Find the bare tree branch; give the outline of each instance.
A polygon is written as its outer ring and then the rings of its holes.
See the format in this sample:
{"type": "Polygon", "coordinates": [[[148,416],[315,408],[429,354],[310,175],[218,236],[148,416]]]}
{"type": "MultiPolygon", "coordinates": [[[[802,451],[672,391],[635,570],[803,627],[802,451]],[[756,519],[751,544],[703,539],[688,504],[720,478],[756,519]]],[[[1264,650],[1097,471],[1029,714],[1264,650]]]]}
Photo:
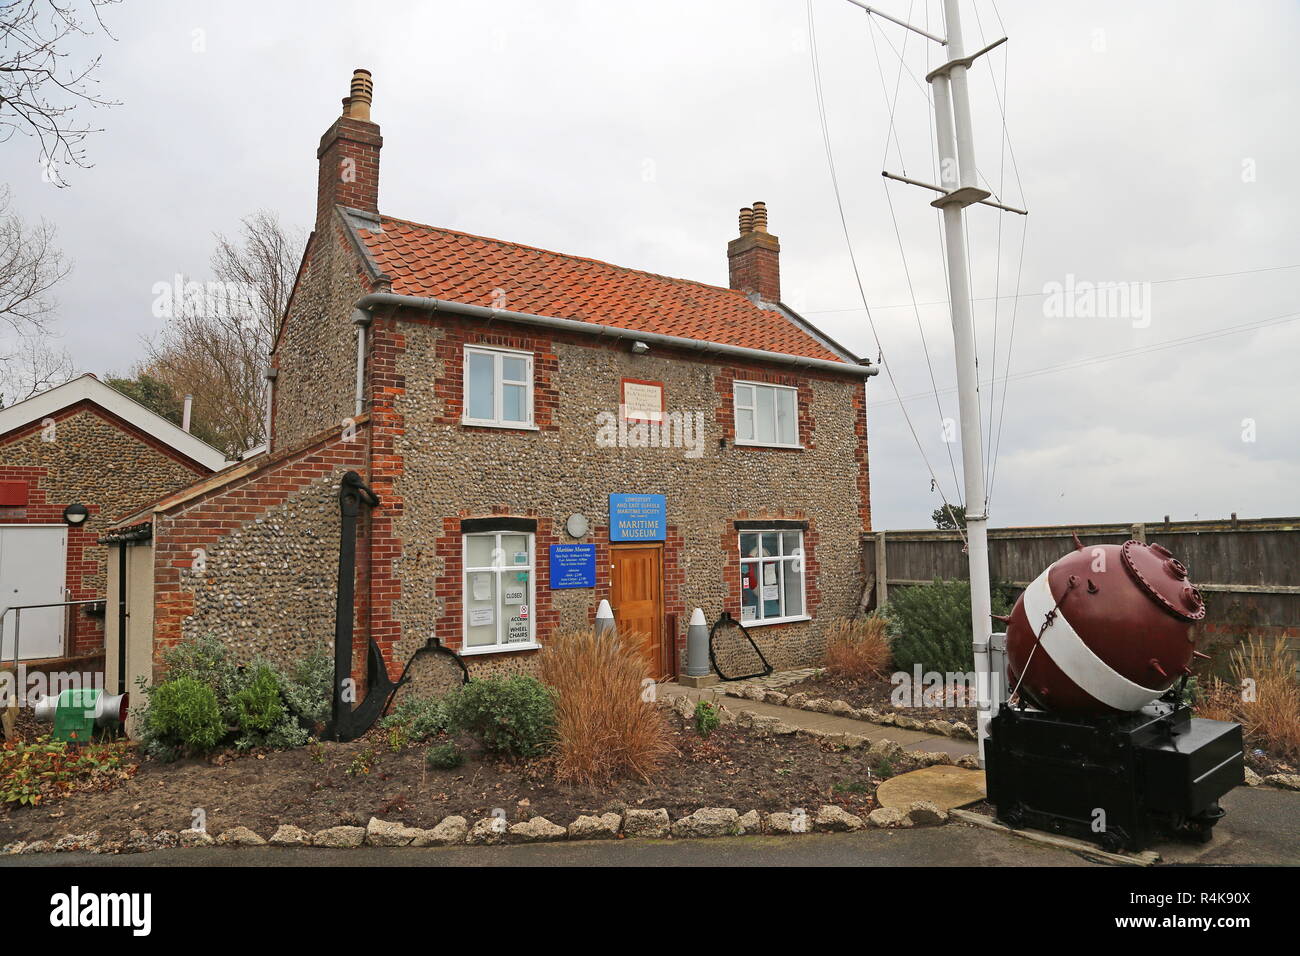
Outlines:
{"type": "Polygon", "coordinates": [[[266,438],[264,430],[265,372],[273,338],[292,290],[306,237],[299,231],[286,229],[272,212],[260,211],[244,218],[237,239],[218,234],[211,262],[214,280],[206,283],[185,282],[179,295],[171,293],[167,327],[148,345],[148,359],[136,370],[168,384],[176,394],[194,396],[193,419],[196,431],[232,458],[262,443],[266,438]]]}
{"type": "Polygon", "coordinates": [[[69,47],[77,47],[79,39],[102,33],[114,39],[101,19],[102,8],[120,0],[10,0],[0,3],[0,142],[6,142],[19,133],[36,138],[45,179],[59,186],[66,185],[58,174],[60,165],[87,167],[83,142],[90,133],[101,131],[80,119],[82,108],[119,105],[96,91],[100,55],[81,63],[71,60],[69,47]]]}

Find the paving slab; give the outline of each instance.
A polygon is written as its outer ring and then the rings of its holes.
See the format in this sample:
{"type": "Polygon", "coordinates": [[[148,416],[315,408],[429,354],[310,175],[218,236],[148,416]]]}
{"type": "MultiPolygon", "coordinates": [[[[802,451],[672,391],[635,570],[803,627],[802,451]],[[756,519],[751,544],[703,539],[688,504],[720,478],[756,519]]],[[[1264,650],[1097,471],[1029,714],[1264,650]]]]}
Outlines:
{"type": "Polygon", "coordinates": [[[876,798],[881,806],[905,810],[915,801],[927,801],[944,810],[949,810],[976,802],[985,798],[987,794],[984,772],[951,766],[937,765],[895,776],[881,783],[876,792],[876,798]]]}
{"type": "Polygon", "coordinates": [[[660,685],[658,693],[662,697],[685,696],[692,700],[704,699],[725,706],[732,712],[747,711],[759,715],[775,717],[798,728],[826,733],[849,733],[862,735],[873,741],[886,738],[899,744],[906,750],[947,753],[955,758],[965,754],[976,753],[978,748],[975,742],[940,736],[925,732],[871,723],[850,718],[727,696],[720,693],[716,685],[704,688],[692,688],[670,682],[660,685]]]}

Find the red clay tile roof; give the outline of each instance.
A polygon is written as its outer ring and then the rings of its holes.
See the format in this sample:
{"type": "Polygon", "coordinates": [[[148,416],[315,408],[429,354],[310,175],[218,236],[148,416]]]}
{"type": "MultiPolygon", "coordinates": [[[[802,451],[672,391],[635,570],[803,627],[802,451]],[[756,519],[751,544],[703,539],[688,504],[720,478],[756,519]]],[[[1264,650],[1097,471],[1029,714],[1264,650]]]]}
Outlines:
{"type": "Polygon", "coordinates": [[[504,289],[506,310],[573,319],[633,330],[659,333],[821,359],[844,361],[779,311],[759,308],[741,292],[691,281],[666,277],[590,259],[385,217],[382,233],[361,229],[358,234],[378,268],[392,278],[392,292],[486,306],[493,305],[494,290],[504,289]]]}

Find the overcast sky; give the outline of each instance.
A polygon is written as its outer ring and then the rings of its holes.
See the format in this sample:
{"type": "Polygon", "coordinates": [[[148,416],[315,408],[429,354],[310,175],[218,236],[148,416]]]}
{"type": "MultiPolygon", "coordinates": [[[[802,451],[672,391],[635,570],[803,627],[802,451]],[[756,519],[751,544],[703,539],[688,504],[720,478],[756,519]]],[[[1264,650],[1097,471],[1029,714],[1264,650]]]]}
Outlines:
{"type": "MultiPolygon", "coordinates": [[[[241,216],[264,207],[304,230],[313,221],[318,137],[336,116],[354,66],[371,68],[383,138],[380,208],[388,214],[722,285],[738,207],[763,199],[782,247],[783,298],[845,345],[875,359],[878,347],[866,322],[830,182],[814,92],[807,10],[802,0],[391,3],[127,2],[105,14],[117,42],[100,38],[102,91],[123,104],[92,116],[105,129],[87,144],[94,169],[66,171],[66,190],[42,183],[34,143],[17,138],[0,147],[0,173],[22,215],[52,221],[76,270],[59,289],[58,328],[80,371],[125,372],[140,356],[140,338],[156,331],[151,287],[180,273],[204,277],[214,232],[235,233],[241,216]]],[[[1014,337],[991,503],[993,525],[1295,515],[1300,478],[1300,295],[1299,87],[1294,64],[1300,9],[1294,2],[977,2],[962,3],[968,51],[1005,34],[1011,39],[972,71],[978,169],[1007,203],[1030,208],[1028,219],[977,206],[968,211],[986,434],[997,436],[1014,305],[1014,337]],[[1086,282],[1123,284],[1134,293],[1124,314],[1089,316],[1043,291],[1086,282]],[[1013,154],[1002,150],[1001,98],[1013,154]]],[[[930,463],[950,501],[960,496],[941,420],[956,417],[955,377],[936,215],[924,190],[881,180],[882,168],[933,182],[924,74],[940,60],[937,46],[839,0],[813,0],[826,112],[847,222],[882,349],[930,463]]],[[[868,385],[874,525],[888,529],[925,526],[941,500],[884,373],[868,385]]],[[[938,0],[881,0],[880,7],[942,34],[938,0]]]]}

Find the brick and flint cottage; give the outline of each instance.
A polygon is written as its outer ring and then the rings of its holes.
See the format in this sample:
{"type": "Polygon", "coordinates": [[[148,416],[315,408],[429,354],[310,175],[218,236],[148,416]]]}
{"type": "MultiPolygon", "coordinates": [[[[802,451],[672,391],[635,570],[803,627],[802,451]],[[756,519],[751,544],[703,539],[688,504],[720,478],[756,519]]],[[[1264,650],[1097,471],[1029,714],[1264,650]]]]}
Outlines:
{"type": "Polygon", "coordinates": [[[132,619],[132,673],[149,673],[167,647],[190,635],[215,634],[246,660],[258,654],[283,663],[334,640],[340,545],[340,481],[353,470],[379,499],[359,517],[352,613],[355,673],[363,677],[371,639],[393,679],[431,639],[459,654],[471,675],[525,670],[559,629],[591,625],[600,600],[608,598],[621,628],[643,634],[648,676],[674,674],[682,659],[687,621],[697,606],[714,622],[724,610],[743,623],[775,668],[817,662],[829,622],[853,613],[862,585],[859,539],[870,523],[865,394],[873,368],[780,303],[779,246],[761,202],[740,211],[740,234],[729,242],[730,289],[400,219],[379,211],[380,128],[371,118],[371,75],[357,70],[342,113],[320,139],[316,222],[270,362],[270,444],[266,453],[160,501],[118,524],[111,540],[150,555],[139,560],[152,607],[132,619]]]}
{"type": "Polygon", "coordinates": [[[0,627],[0,664],[19,660],[31,667],[57,666],[55,662],[103,656],[105,599],[111,573],[107,549],[97,541],[113,521],[176,489],[183,488],[225,466],[224,454],[88,374],[0,410],[0,627]]]}

